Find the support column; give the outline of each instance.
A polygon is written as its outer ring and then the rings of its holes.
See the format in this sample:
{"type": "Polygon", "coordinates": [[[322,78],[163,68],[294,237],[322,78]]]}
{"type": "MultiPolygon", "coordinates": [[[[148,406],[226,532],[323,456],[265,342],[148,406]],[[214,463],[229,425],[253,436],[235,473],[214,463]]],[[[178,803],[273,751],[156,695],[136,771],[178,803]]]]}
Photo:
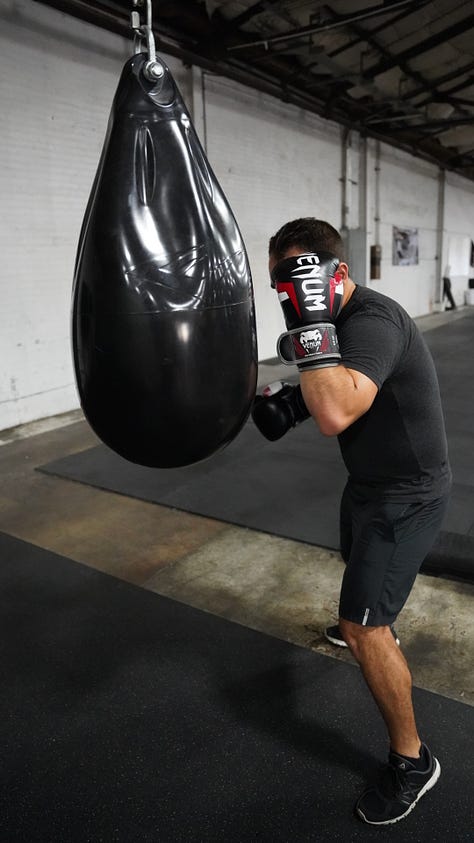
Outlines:
{"type": "Polygon", "coordinates": [[[353,134],[345,128],[342,138],[341,163],[341,180],[342,184],[341,199],[341,234],[345,241],[351,277],[358,283],[365,285],[367,281],[367,167],[366,162],[367,148],[365,138],[356,137],[353,145],[353,134]],[[355,190],[358,189],[358,197],[355,190]]]}
{"type": "Polygon", "coordinates": [[[206,97],[205,82],[206,76],[205,71],[195,66],[191,66],[192,111],[191,115],[194,127],[207,156],[207,134],[206,111],[206,97]]]}
{"type": "Polygon", "coordinates": [[[437,219],[437,240],[436,251],[437,263],[435,279],[434,303],[439,306],[435,309],[440,309],[442,305],[443,293],[443,280],[444,269],[447,262],[447,246],[444,229],[445,217],[445,191],[446,175],[444,169],[440,169],[438,177],[438,196],[437,219]]]}

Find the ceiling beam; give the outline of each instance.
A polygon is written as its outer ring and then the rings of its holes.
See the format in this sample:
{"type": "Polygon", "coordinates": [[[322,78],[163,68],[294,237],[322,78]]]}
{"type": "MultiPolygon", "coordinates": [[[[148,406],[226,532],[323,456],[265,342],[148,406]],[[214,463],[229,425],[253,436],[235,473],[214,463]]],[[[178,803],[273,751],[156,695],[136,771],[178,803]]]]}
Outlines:
{"type": "MultiPolygon", "coordinates": [[[[393,125],[388,121],[393,114],[393,109],[401,107],[400,101],[388,102],[388,120],[371,126],[364,123],[366,119],[381,114],[379,101],[374,102],[375,92],[370,79],[362,80],[369,96],[360,101],[347,96],[347,82],[355,84],[353,76],[340,84],[344,71],[332,88],[326,76],[321,86],[315,74],[302,67],[307,80],[303,83],[294,73],[298,63],[284,56],[279,57],[278,52],[268,56],[268,64],[259,67],[260,57],[226,51],[222,43],[216,47],[202,41],[202,25],[209,22],[205,14],[196,25],[194,19],[182,14],[180,0],[173,0],[171,17],[159,15],[164,6],[158,2],[153,31],[158,51],[180,59],[187,66],[196,65],[206,71],[220,75],[351,129],[422,158],[430,163],[457,172],[456,160],[462,161],[464,175],[471,166],[474,174],[474,161],[467,165],[469,154],[462,154],[450,164],[447,160],[447,150],[432,138],[435,132],[442,133],[454,127],[474,122],[474,117],[458,115],[450,120],[425,122],[421,125],[407,125],[410,115],[404,114],[399,117],[406,125],[393,125]]],[[[134,38],[125,4],[111,3],[105,0],[35,0],[130,39],[134,38]]],[[[320,60],[328,70],[334,72],[335,67],[332,55],[322,54],[320,60]]],[[[424,93],[438,83],[427,82],[420,77],[419,93],[424,93]]],[[[384,12],[388,13],[395,3],[384,4],[384,12]]],[[[436,91],[429,101],[434,101],[444,93],[436,91]]],[[[361,31],[364,39],[372,38],[371,32],[361,31]]],[[[398,61],[397,57],[385,55],[383,60],[398,61]]],[[[383,49],[373,37],[374,44],[383,56],[383,49]]],[[[351,27],[361,28],[358,23],[350,23],[351,27]]],[[[209,32],[213,31],[212,19],[209,23],[209,32]]],[[[248,33],[240,32],[242,38],[248,33]]],[[[214,30],[217,39],[218,27],[214,30]]],[[[469,84],[464,79],[462,86],[469,84]]]]}
{"type": "MultiPolygon", "coordinates": [[[[474,114],[470,116],[452,118],[448,118],[437,120],[427,121],[421,124],[406,126],[391,126],[390,130],[391,132],[406,131],[407,129],[425,132],[437,131],[438,133],[444,131],[463,125],[474,125],[474,114]]],[[[400,119],[405,119],[403,115],[400,119]]]]}
{"type": "MultiPolygon", "coordinates": [[[[474,62],[469,62],[469,63],[448,73],[441,77],[431,80],[431,83],[434,88],[438,89],[443,85],[448,83],[470,72],[474,69],[474,62]]],[[[425,86],[420,86],[407,92],[400,97],[404,100],[411,99],[425,92],[425,86]]]]}
{"type": "Polygon", "coordinates": [[[298,28],[287,32],[234,45],[227,49],[234,51],[247,49],[255,47],[262,47],[265,51],[274,44],[302,38],[308,37],[319,32],[324,32],[348,25],[349,23],[373,17],[382,14],[388,14],[393,9],[414,4],[415,0],[388,0],[379,6],[371,6],[359,11],[344,15],[338,16],[338,19],[332,22],[324,24],[311,24],[307,26],[298,28]]]}
{"type": "Polygon", "coordinates": [[[411,47],[401,52],[379,62],[366,70],[363,75],[368,78],[373,78],[399,65],[404,62],[419,56],[440,45],[456,37],[457,35],[464,34],[474,26],[474,14],[467,17],[450,27],[439,32],[422,42],[418,42],[411,47]]]}
{"type": "Polygon", "coordinates": [[[406,18],[411,14],[418,11],[433,0],[417,0],[412,4],[414,8],[410,7],[402,11],[375,27],[369,31],[364,30],[360,27],[351,26],[358,33],[357,37],[351,40],[347,43],[337,48],[329,54],[333,58],[356,45],[362,41],[368,41],[368,35],[372,38],[385,29],[395,24],[399,21],[406,18]]]}

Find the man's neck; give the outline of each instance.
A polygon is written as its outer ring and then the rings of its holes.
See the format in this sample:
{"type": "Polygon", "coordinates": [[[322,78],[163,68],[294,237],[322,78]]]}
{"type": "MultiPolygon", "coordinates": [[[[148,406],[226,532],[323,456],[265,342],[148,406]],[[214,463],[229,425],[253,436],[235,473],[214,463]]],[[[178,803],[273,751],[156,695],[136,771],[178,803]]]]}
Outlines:
{"type": "Polygon", "coordinates": [[[342,308],[346,305],[352,296],[356,288],[355,283],[348,277],[344,284],[344,291],[342,303],[342,308]]]}

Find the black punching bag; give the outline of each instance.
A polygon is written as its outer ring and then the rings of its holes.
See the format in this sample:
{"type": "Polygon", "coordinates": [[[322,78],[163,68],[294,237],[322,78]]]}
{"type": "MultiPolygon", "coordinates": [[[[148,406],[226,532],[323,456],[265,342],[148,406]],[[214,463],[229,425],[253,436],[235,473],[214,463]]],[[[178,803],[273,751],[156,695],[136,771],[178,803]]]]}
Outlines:
{"type": "Polygon", "coordinates": [[[164,73],[158,81],[148,81],[142,72],[147,57],[140,52],[125,64],[114,100],[105,143],[83,223],[77,255],[73,293],[72,334],[76,378],[84,415],[101,440],[127,460],[151,467],[174,467],[188,465],[212,455],[233,440],[247,419],[256,388],[257,352],[252,282],[245,248],[231,209],[207,161],[169,68],[160,60],[164,73]]]}

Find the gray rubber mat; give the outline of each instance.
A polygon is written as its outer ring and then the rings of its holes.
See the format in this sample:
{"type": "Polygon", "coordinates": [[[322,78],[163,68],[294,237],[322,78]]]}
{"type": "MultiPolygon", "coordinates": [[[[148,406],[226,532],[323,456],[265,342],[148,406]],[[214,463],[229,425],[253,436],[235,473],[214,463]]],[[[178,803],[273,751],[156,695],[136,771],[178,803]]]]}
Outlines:
{"type": "MultiPolygon", "coordinates": [[[[223,451],[202,463],[180,469],[149,469],[129,463],[103,445],[60,459],[41,467],[42,471],[125,495],[172,507],[280,536],[334,549],[339,547],[338,513],[340,496],[347,477],[336,439],[321,436],[310,419],[276,442],[267,442],[250,420],[237,438],[223,451]]],[[[467,311],[465,317],[425,333],[437,367],[443,400],[454,481],[453,492],[443,532],[421,569],[428,573],[474,581],[474,391],[469,385],[471,377],[471,349],[474,339],[474,312],[467,311]]]]}

